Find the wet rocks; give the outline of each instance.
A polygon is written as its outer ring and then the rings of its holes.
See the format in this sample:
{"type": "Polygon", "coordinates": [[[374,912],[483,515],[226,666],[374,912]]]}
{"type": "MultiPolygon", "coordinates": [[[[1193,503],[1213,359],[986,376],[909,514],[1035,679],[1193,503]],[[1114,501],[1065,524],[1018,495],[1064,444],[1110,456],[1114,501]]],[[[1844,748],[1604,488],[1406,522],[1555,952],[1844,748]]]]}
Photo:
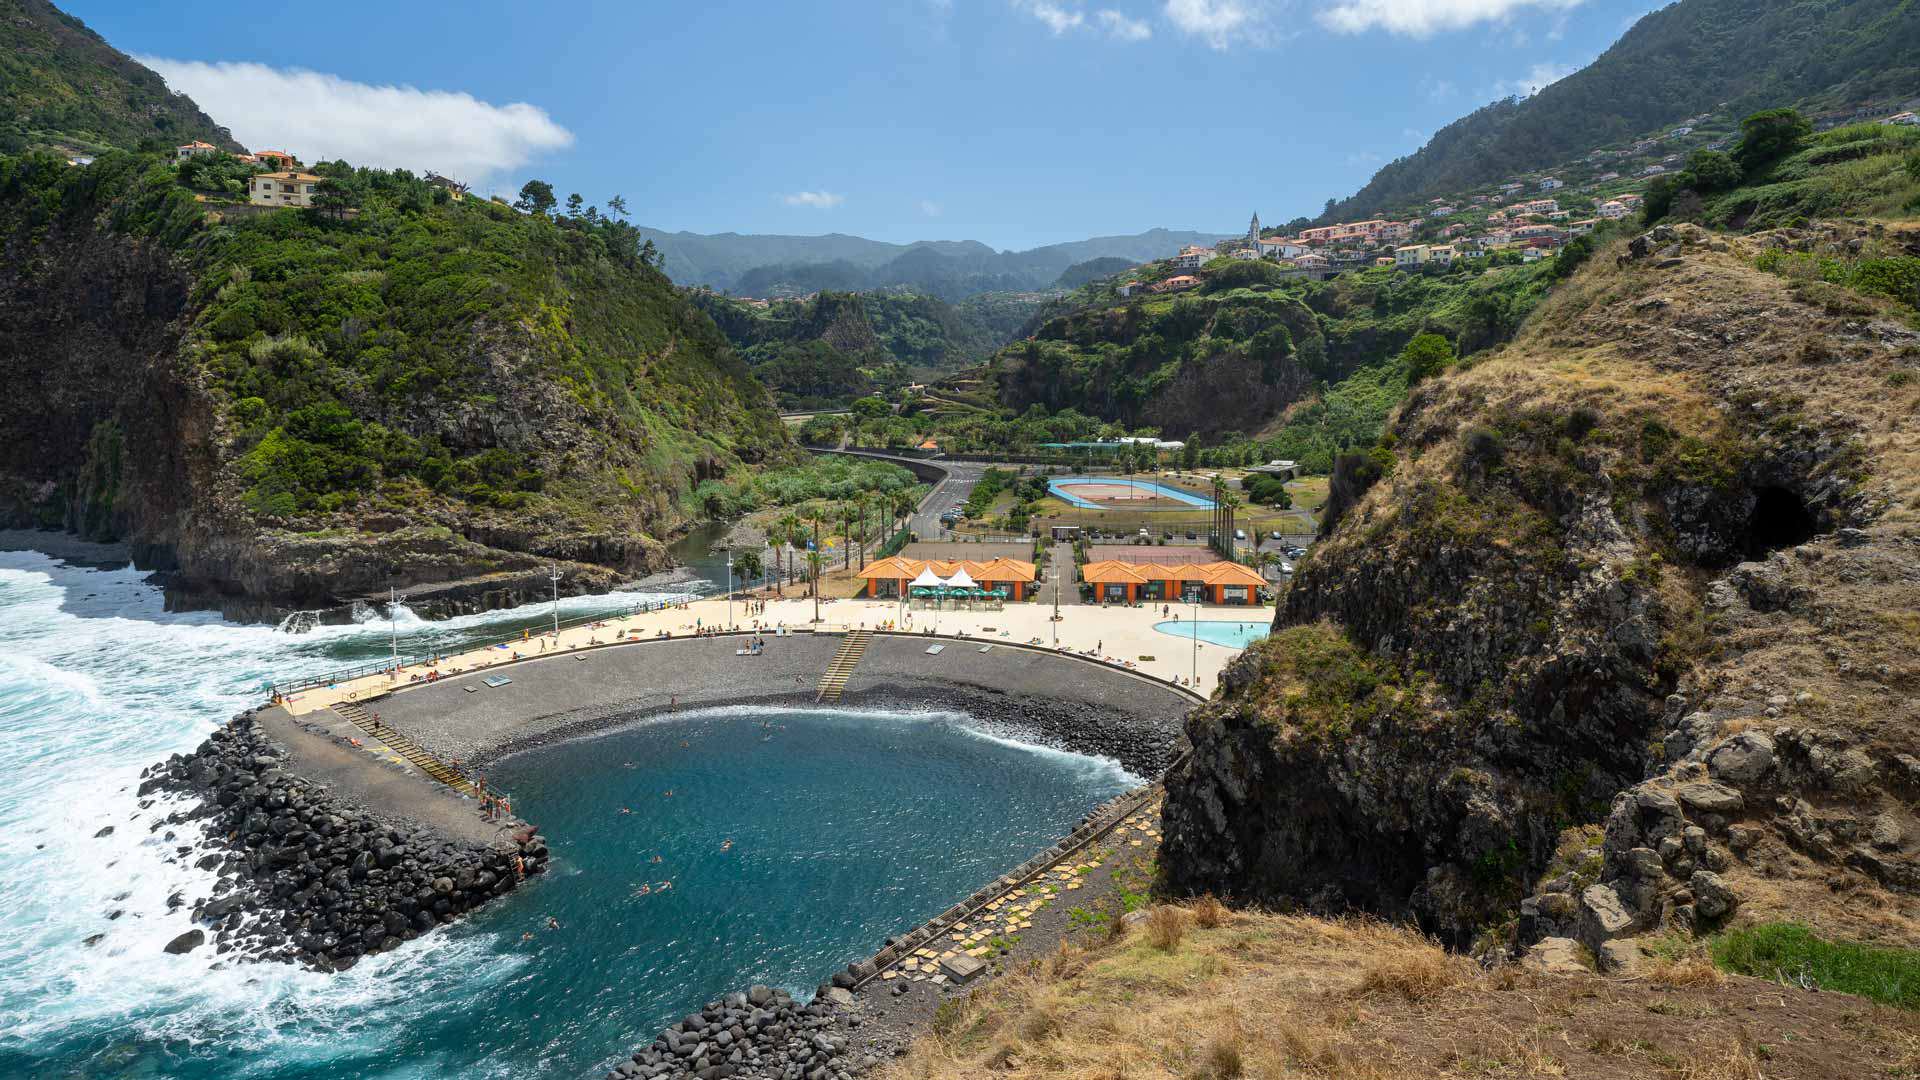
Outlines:
{"type": "Polygon", "coordinates": [[[669,1077],[696,1077],[700,1080],[721,1080],[738,1075],[781,1080],[841,1080],[859,1065],[848,1057],[849,1040],[842,1029],[845,1010],[822,997],[802,1007],[785,991],[758,985],[710,1003],[662,1032],[651,1044],[638,1050],[607,1073],[608,1080],[669,1077]]]}
{"type": "MultiPolygon", "coordinates": [[[[184,953],[208,941],[243,958],[291,961],[324,970],[345,969],[367,954],[388,951],[511,890],[526,875],[542,871],[549,856],[544,841],[526,827],[489,845],[450,839],[414,822],[394,820],[350,803],[289,772],[282,748],[243,713],[190,755],[178,755],[146,772],[140,794],[167,789],[197,797],[198,807],[169,817],[170,824],[204,818],[207,845],[180,848],[173,857],[219,875],[212,895],[193,902],[190,912],[201,927],[178,937],[166,951],[184,953]]],[[[184,905],[184,898],[169,898],[170,909],[184,905]]]]}

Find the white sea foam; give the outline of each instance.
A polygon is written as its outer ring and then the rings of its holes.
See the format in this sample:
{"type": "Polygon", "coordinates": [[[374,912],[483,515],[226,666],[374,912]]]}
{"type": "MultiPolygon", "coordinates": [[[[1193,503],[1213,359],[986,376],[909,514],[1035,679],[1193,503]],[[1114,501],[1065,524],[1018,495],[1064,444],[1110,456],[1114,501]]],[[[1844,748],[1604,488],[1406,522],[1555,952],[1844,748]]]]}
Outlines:
{"type": "MultiPolygon", "coordinates": [[[[131,568],[98,570],[68,566],[37,553],[0,552],[0,727],[12,766],[0,792],[0,971],[0,1055],[90,1033],[107,1032],[115,1042],[217,1042],[236,1049],[281,1051],[252,1058],[254,1075],[270,1075],[276,1060],[324,1061],[381,1047],[410,1011],[514,977],[525,960],[501,955],[490,934],[433,934],[332,977],[273,963],[212,968],[221,958],[205,948],[180,957],[163,953],[164,944],[190,927],[190,907],[211,891],[213,876],[169,855],[201,839],[195,825],[151,827],[178,806],[162,797],[139,809],[135,794],[142,768],[171,754],[188,751],[232,714],[255,700],[265,679],[346,667],[382,655],[390,632],[385,617],[293,635],[223,621],[216,613],[168,613],[162,593],[131,568]],[[177,891],[185,902],[169,913],[166,900],[177,891]]],[[[491,624],[525,623],[543,612],[537,605],[430,624],[441,641],[484,633],[491,624]]],[[[637,600],[668,598],[624,594],[563,599],[560,617],[623,609],[637,600]]],[[[393,623],[406,650],[428,626],[403,606],[393,623]]],[[[395,1075],[432,1075],[431,1063],[418,1063],[395,1075]]]]}

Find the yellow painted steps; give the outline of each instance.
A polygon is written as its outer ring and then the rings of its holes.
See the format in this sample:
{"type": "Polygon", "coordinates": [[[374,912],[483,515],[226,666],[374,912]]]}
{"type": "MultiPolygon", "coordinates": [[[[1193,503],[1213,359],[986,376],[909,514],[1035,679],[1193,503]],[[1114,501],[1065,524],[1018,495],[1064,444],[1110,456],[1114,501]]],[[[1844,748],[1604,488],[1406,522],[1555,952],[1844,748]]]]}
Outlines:
{"type": "Polygon", "coordinates": [[[378,739],[402,758],[436,780],[464,794],[474,795],[478,790],[463,774],[437,759],[404,735],[385,725],[375,730],[371,713],[363,704],[350,702],[332,705],[332,710],[372,737],[378,739]]]}
{"type": "Polygon", "coordinates": [[[873,637],[873,632],[868,630],[853,630],[846,634],[840,647],[824,671],[818,687],[816,703],[838,702],[843,694],[846,682],[864,654],[873,637]]]}

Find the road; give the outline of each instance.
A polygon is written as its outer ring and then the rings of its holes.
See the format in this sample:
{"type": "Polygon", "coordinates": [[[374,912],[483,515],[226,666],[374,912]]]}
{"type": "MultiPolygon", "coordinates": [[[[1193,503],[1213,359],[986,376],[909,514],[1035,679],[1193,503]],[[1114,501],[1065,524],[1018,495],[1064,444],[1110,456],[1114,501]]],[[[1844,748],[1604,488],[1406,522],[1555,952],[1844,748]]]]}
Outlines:
{"type": "Polygon", "coordinates": [[[947,472],[947,477],[935,485],[911,519],[910,526],[916,537],[926,540],[938,540],[943,538],[944,530],[939,520],[953,505],[964,505],[987,466],[979,464],[939,463],[947,472]]]}

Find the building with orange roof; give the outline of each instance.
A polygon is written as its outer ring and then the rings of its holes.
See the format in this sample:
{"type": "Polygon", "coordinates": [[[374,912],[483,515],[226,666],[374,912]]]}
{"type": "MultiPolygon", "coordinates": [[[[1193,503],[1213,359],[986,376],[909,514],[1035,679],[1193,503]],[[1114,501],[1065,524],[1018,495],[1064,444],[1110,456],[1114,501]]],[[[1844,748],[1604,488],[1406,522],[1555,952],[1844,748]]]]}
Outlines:
{"type": "Polygon", "coordinates": [[[197,155],[219,153],[218,147],[211,144],[196,140],[176,147],[176,160],[182,161],[197,155]]]}
{"type": "Polygon", "coordinates": [[[1082,581],[1092,585],[1096,601],[1132,602],[1198,599],[1216,605],[1252,605],[1258,602],[1257,589],[1267,583],[1258,573],[1241,564],[1224,561],[1170,565],[1108,560],[1088,563],[1080,568],[1082,581]]]}
{"type": "Polygon", "coordinates": [[[950,578],[962,570],[981,588],[990,592],[1003,592],[1008,600],[1031,599],[1037,579],[1037,568],[1035,563],[1000,557],[989,561],[961,560],[923,560],[893,556],[869,563],[859,574],[867,580],[861,595],[871,598],[895,598],[905,595],[910,583],[926,570],[943,579],[950,578]]]}
{"type": "Polygon", "coordinates": [[[254,174],[249,187],[250,203],[257,206],[294,207],[311,207],[317,187],[325,179],[319,176],[296,171],[283,171],[254,174]]]}

